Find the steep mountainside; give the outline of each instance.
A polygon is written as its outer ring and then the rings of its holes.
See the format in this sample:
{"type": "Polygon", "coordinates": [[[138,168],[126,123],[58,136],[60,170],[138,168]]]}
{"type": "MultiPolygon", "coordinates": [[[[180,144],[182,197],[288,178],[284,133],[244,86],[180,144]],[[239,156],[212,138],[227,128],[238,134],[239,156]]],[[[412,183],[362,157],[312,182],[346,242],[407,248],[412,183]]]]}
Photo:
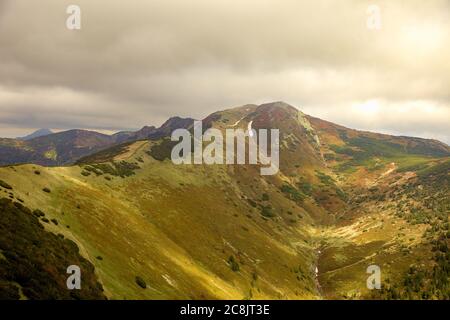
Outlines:
{"type": "Polygon", "coordinates": [[[49,223],[57,224],[56,220],[49,221],[40,210],[31,211],[19,202],[14,202],[10,199],[2,198],[0,204],[0,299],[89,299],[104,299],[103,289],[96,276],[92,265],[79,254],[79,249],[73,241],[68,240],[61,234],[55,234],[45,231],[42,224],[49,223]],[[75,264],[83,269],[83,285],[81,290],[67,291],[66,281],[67,267],[75,264]]]}
{"type": "Polygon", "coordinates": [[[175,165],[169,160],[172,143],[167,137],[176,126],[191,128],[192,122],[172,120],[168,131],[158,137],[126,142],[82,159],[76,165],[64,167],[42,167],[32,164],[0,168],[0,194],[35,210],[40,209],[48,219],[56,219],[57,224],[41,223],[47,231],[60,234],[78,244],[81,254],[93,265],[107,297],[118,299],[192,299],[210,298],[233,299],[294,299],[449,298],[449,182],[450,148],[438,141],[375,134],[353,130],[307,116],[285,103],[279,102],[261,105],[249,105],[217,112],[203,119],[204,128],[280,128],[280,171],[275,176],[260,176],[259,165],[175,165]],[[371,263],[381,267],[383,290],[369,291],[366,286],[367,268],[371,263]]]}

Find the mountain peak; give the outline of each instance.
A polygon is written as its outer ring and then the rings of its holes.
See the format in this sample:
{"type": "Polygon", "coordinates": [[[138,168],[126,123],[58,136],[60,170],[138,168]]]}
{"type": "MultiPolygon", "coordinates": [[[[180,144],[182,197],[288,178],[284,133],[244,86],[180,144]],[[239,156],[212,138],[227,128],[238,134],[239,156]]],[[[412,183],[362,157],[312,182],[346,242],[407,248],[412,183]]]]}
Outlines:
{"type": "Polygon", "coordinates": [[[298,111],[298,109],[291,105],[283,101],[274,101],[276,102],[271,102],[262,104],[258,107],[264,109],[281,109],[291,111],[296,110],[294,111],[298,111]]]}
{"type": "Polygon", "coordinates": [[[39,129],[30,134],[23,137],[19,137],[18,139],[20,140],[24,140],[25,141],[30,140],[34,138],[40,137],[52,134],[54,132],[47,128],[42,128],[40,129],[39,129]]]}
{"type": "Polygon", "coordinates": [[[178,127],[183,128],[188,127],[193,124],[194,120],[195,119],[189,118],[184,118],[177,116],[173,116],[175,117],[171,117],[165,122],[161,125],[160,129],[171,127],[170,128],[174,127],[178,127]]]}

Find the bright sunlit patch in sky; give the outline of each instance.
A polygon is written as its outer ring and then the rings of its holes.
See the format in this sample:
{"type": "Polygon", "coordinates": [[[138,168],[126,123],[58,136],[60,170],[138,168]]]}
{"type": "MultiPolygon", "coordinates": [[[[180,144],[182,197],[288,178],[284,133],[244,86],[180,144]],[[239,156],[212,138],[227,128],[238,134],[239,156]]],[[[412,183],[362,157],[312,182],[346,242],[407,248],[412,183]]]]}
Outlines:
{"type": "Polygon", "coordinates": [[[432,24],[413,24],[405,26],[401,29],[400,42],[401,46],[408,51],[411,55],[416,56],[425,56],[432,53],[436,52],[443,45],[444,39],[444,33],[441,28],[436,25],[432,24]]]}
{"type": "Polygon", "coordinates": [[[352,107],[354,111],[368,116],[372,116],[378,113],[380,109],[380,105],[378,100],[369,100],[360,104],[356,104],[352,107]]]}

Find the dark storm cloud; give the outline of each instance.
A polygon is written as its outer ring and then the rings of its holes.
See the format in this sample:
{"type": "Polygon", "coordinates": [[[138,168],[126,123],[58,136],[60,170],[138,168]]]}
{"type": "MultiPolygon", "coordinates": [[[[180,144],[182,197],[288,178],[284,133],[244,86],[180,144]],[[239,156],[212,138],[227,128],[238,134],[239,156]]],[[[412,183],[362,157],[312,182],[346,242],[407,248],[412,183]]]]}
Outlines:
{"type": "Polygon", "coordinates": [[[256,0],[238,1],[212,0],[174,1],[63,0],[0,0],[0,126],[14,131],[18,128],[52,127],[61,128],[83,127],[116,130],[160,123],[168,116],[177,115],[201,118],[218,109],[250,103],[260,103],[272,100],[284,100],[312,114],[353,127],[435,137],[450,141],[445,119],[450,118],[449,1],[376,1],[381,8],[382,27],[381,31],[370,31],[366,26],[368,1],[338,1],[256,0]],[[82,30],[69,32],[65,26],[67,5],[78,4],[82,11],[82,30]]]}

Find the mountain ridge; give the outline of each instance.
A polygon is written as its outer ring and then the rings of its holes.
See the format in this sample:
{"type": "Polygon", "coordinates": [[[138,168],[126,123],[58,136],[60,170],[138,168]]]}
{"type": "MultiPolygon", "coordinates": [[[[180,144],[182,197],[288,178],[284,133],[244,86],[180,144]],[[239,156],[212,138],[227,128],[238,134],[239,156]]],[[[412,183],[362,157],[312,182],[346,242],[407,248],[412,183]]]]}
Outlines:
{"type": "MultiPolygon", "coordinates": [[[[122,143],[145,139],[157,140],[170,135],[175,129],[181,128],[190,129],[195,119],[189,118],[183,118],[175,116],[170,118],[158,128],[151,126],[145,126],[137,131],[123,131],[108,135],[89,130],[75,129],[44,135],[34,136],[30,135],[25,139],[12,139],[0,138],[0,165],[9,165],[23,163],[34,163],[44,165],[65,165],[72,164],[81,158],[122,143]]],[[[223,121],[234,121],[233,126],[228,123],[222,123],[222,127],[236,127],[242,119],[259,115],[253,122],[255,128],[277,122],[276,117],[282,117],[286,114],[290,114],[298,118],[309,138],[316,141],[315,147],[319,148],[319,143],[318,135],[314,135],[310,122],[314,123],[319,127],[328,127],[328,130],[352,132],[358,134],[367,134],[373,137],[400,140],[407,140],[411,144],[415,143],[419,145],[416,149],[426,147],[433,154],[439,151],[442,156],[449,155],[450,147],[446,144],[437,140],[403,136],[395,136],[366,131],[351,129],[323,120],[305,114],[293,106],[281,101],[277,101],[260,105],[250,104],[211,113],[202,120],[206,129],[213,123],[217,123],[222,115],[238,114],[239,118],[227,119],[223,121]]],[[[281,127],[281,123],[274,125],[281,127]]]]}
{"type": "MultiPolygon", "coordinates": [[[[259,165],[175,165],[170,160],[170,136],[125,142],[92,154],[76,164],[62,167],[45,167],[34,164],[0,167],[0,195],[44,213],[38,220],[47,231],[60,234],[77,244],[83,257],[91,263],[107,297],[115,299],[450,299],[448,272],[450,266],[448,213],[450,209],[450,157],[440,145],[427,145],[426,141],[373,134],[350,129],[304,115],[299,110],[275,103],[261,106],[251,105],[216,112],[203,119],[204,126],[225,130],[231,128],[247,130],[250,121],[255,129],[280,128],[280,171],[274,176],[260,176],[259,165]],[[366,284],[368,265],[378,265],[383,273],[382,291],[369,291],[366,284]]],[[[0,275],[10,288],[14,284],[0,275]]],[[[14,259],[7,262],[14,267],[14,259]]]]}

